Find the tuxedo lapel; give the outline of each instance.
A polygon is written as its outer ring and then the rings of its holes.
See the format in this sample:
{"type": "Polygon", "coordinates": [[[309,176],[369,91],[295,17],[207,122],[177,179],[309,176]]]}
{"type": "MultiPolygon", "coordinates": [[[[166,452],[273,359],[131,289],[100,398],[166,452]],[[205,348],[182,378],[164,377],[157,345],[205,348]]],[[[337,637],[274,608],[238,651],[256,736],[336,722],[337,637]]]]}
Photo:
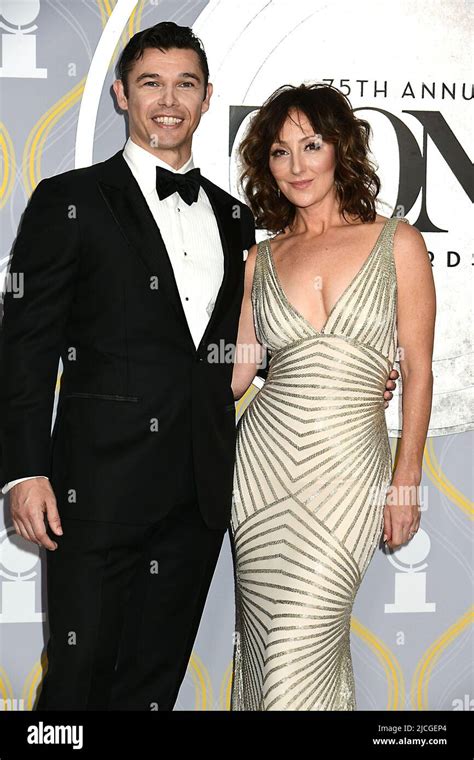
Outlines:
{"type": "Polygon", "coordinates": [[[99,180],[100,191],[124,237],[134,252],[141,258],[151,277],[156,276],[158,280],[158,290],[167,300],[176,314],[194,348],[194,344],[182,305],[170,260],[161,234],[141,190],[120,151],[103,164],[102,180],[99,180]]]}
{"type": "Polygon", "coordinates": [[[223,204],[215,191],[215,186],[204,177],[201,177],[201,184],[209,199],[215,215],[218,227],[224,258],[224,270],[223,279],[217,295],[215,304],[209,321],[200,342],[199,347],[204,346],[214,327],[219,321],[223,313],[237,277],[235,266],[236,258],[231,252],[234,245],[238,243],[235,239],[235,231],[232,226],[231,204],[223,204]]]}
{"type": "MultiPolygon", "coordinates": [[[[132,249],[140,257],[152,276],[158,277],[158,290],[169,302],[192,345],[193,350],[196,350],[182,304],[174,273],[163,238],[141,190],[120,151],[102,165],[102,178],[99,183],[101,193],[124,237],[132,249]]],[[[232,223],[232,208],[230,204],[224,204],[215,191],[212,184],[202,176],[202,185],[208,196],[216,217],[224,256],[224,274],[212,314],[198,348],[202,347],[223,313],[228,295],[232,290],[233,277],[238,275],[230,251],[235,233],[232,223]]]]}

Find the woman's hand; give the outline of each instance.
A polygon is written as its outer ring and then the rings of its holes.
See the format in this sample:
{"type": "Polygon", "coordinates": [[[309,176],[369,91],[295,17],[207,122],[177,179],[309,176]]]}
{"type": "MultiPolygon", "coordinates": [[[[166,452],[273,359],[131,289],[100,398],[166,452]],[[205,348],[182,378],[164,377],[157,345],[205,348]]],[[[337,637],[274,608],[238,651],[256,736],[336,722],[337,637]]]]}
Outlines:
{"type": "Polygon", "coordinates": [[[387,498],[384,510],[384,540],[390,548],[394,549],[411,540],[418,530],[420,525],[421,513],[419,502],[419,486],[415,480],[393,482],[387,492],[387,498]]]}
{"type": "Polygon", "coordinates": [[[388,408],[390,400],[393,398],[393,392],[397,387],[395,381],[398,379],[399,375],[398,371],[396,369],[392,369],[387,379],[384,394],[384,408],[388,408]]]}

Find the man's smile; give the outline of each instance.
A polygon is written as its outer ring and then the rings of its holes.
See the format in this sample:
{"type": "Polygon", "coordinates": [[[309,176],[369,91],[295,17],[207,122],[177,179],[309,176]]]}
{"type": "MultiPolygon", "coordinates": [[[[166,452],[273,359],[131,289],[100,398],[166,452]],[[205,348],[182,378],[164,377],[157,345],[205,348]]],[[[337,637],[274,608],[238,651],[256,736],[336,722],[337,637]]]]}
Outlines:
{"type": "Polygon", "coordinates": [[[160,115],[151,118],[160,128],[171,129],[179,127],[183,123],[184,119],[180,117],[171,116],[165,115],[160,115]]]}

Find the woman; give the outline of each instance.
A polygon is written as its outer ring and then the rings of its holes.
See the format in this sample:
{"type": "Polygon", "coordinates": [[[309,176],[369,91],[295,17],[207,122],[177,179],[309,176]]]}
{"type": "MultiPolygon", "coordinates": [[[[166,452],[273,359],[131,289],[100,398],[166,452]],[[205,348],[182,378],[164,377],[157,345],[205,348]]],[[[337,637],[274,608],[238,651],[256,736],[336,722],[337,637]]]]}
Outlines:
{"type": "Polygon", "coordinates": [[[407,542],[417,532],[420,521],[418,498],[423,452],[431,408],[435,294],[430,262],[422,236],[405,218],[386,218],[376,213],[375,202],[381,184],[368,158],[369,124],[355,116],[346,97],[332,86],[282,86],[258,111],[241,146],[245,191],[259,227],[277,234],[249,250],[233,380],[234,397],[239,398],[250,385],[267,348],[271,353],[267,380],[238,423],[231,532],[235,563],[237,616],[232,705],[233,710],[355,710],[356,702],[350,647],[350,617],[355,597],[381,535],[392,549],[407,542]],[[396,357],[398,339],[403,386],[403,427],[399,456],[393,476],[383,399],[384,384],[396,357]]]}

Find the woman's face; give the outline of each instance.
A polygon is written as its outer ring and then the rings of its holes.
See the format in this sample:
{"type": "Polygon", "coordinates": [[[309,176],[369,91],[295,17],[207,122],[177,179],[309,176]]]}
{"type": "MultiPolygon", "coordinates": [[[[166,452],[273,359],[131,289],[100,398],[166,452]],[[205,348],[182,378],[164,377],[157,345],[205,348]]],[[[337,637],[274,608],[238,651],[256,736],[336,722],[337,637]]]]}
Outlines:
{"type": "Polygon", "coordinates": [[[302,208],[306,208],[334,194],[335,153],[334,145],[323,140],[321,134],[315,134],[312,126],[305,114],[294,110],[289,112],[278,139],[270,146],[269,168],[280,190],[293,205],[302,208]]]}

